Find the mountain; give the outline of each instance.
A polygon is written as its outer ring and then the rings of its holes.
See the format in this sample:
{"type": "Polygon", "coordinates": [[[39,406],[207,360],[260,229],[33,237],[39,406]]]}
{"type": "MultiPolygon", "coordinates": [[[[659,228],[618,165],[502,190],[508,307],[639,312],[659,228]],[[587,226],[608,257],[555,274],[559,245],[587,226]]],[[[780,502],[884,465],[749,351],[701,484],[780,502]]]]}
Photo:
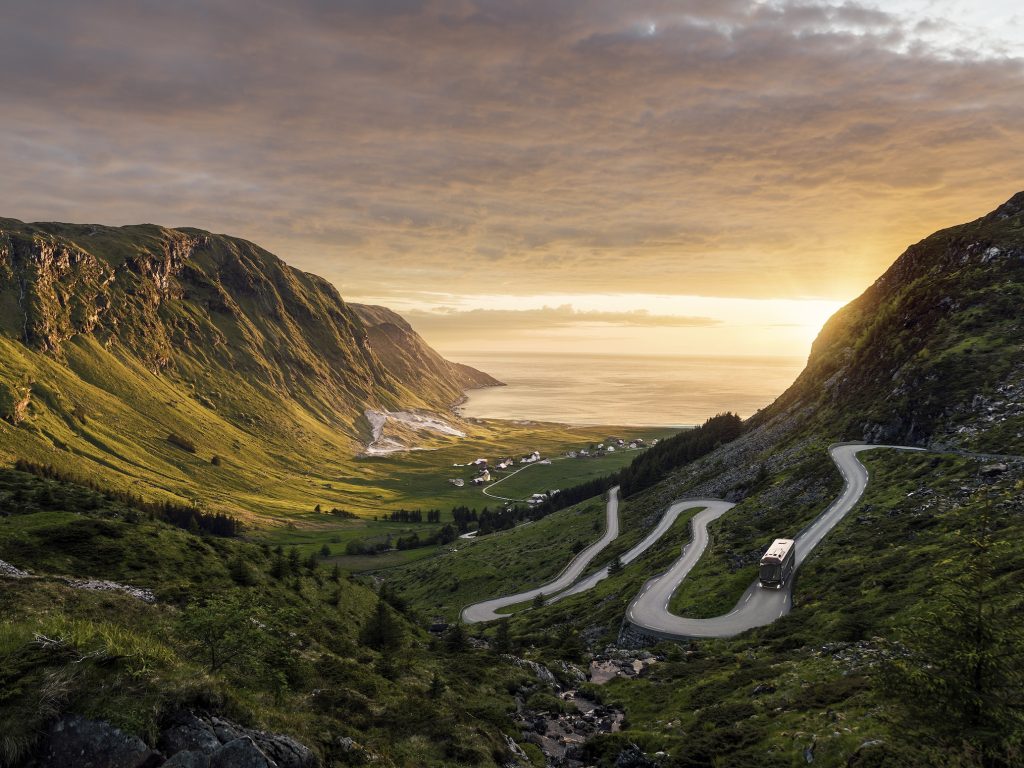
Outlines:
{"type": "Polygon", "coordinates": [[[45,463],[72,464],[137,484],[140,474],[161,477],[159,488],[190,499],[206,482],[198,465],[188,468],[189,455],[235,459],[254,473],[232,495],[260,494],[270,476],[284,477],[334,457],[355,455],[374,435],[366,410],[445,411],[461,397],[464,388],[499,384],[484,373],[444,360],[398,316],[382,308],[352,307],[328,281],[289,266],[272,254],[248,241],[193,229],[172,229],[151,225],[115,227],[50,223],[32,224],[0,218],[0,452],[45,463]]]}
{"type": "Polygon", "coordinates": [[[1024,304],[1024,195],[1022,191],[987,215],[972,222],[939,231],[907,249],[885,273],[859,297],[830,317],[814,343],[805,369],[781,398],[751,420],[754,427],[788,415],[798,414],[835,438],[921,445],[950,444],[998,452],[1022,452],[1024,444],[1024,330],[1019,308],[1024,304]]]}
{"type": "Polygon", "coordinates": [[[460,398],[464,390],[503,385],[500,381],[487,374],[466,365],[448,361],[428,345],[399,314],[385,307],[372,305],[348,304],[366,329],[370,346],[391,374],[400,381],[420,392],[438,390],[436,396],[450,402],[460,398]]]}
{"type": "MultiPolygon", "coordinates": [[[[1020,310],[1024,293],[1024,197],[1022,192],[978,220],[939,231],[907,249],[871,287],[829,319],[813,345],[805,370],[778,399],[734,430],[728,415],[712,418],[701,432],[716,433],[710,445],[692,430],[653,446],[603,487],[621,484],[619,535],[590,567],[593,571],[615,561],[648,536],[674,502],[683,499],[725,499],[736,504],[708,527],[708,547],[665,607],[690,619],[725,616],[739,605],[769,544],[776,538],[796,538],[844,492],[844,478],[828,455],[830,443],[866,441],[922,446],[924,451],[869,450],[858,455],[870,474],[864,496],[808,556],[793,579],[792,609],[770,624],[730,638],[664,644],[630,624],[629,603],[692,546],[691,528],[683,517],[649,550],[589,591],[513,613],[502,634],[534,650],[537,662],[595,661],[615,678],[596,691],[600,702],[623,708],[634,753],[616,735],[592,737],[585,745],[585,765],[796,765],[924,767],[938,765],[1009,768],[1022,765],[1024,678],[1024,498],[1024,338],[1020,310]],[[646,673],[634,674],[653,650],[658,660],[646,673]]],[[[479,536],[470,548],[386,571],[385,582],[423,613],[457,616],[467,604],[536,587],[552,577],[601,530],[604,501],[596,496],[497,537],[479,536]]],[[[527,704],[519,716],[528,725],[556,711],[527,704]]],[[[559,495],[581,499],[571,487],[559,495]]]]}

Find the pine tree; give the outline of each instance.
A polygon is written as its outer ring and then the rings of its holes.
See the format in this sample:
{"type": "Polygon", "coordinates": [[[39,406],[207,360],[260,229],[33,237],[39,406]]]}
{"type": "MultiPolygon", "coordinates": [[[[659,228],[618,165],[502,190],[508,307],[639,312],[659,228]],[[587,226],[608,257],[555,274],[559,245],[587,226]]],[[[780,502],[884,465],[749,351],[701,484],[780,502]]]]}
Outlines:
{"type": "Polygon", "coordinates": [[[445,684],[438,674],[434,672],[428,692],[429,699],[439,699],[443,694],[446,688],[445,684]]]}
{"type": "Polygon", "coordinates": [[[445,650],[450,653],[460,653],[464,651],[468,648],[468,639],[462,622],[456,622],[448,631],[445,637],[445,650]]]}
{"type": "Polygon", "coordinates": [[[623,570],[623,566],[620,555],[619,557],[617,554],[610,564],[608,570],[608,575],[611,576],[617,575],[619,573],[623,570]]]}
{"type": "Polygon", "coordinates": [[[400,649],[404,643],[404,633],[400,624],[385,601],[379,599],[374,612],[364,626],[360,638],[363,644],[383,652],[388,651],[394,651],[400,649]]]}
{"type": "Polygon", "coordinates": [[[510,633],[510,623],[508,618],[503,618],[498,623],[493,647],[496,652],[502,654],[510,653],[512,650],[512,643],[510,633]]]}
{"type": "Polygon", "coordinates": [[[533,608],[539,608],[545,606],[545,597],[543,593],[539,593],[533,598],[532,605],[533,608]]]}

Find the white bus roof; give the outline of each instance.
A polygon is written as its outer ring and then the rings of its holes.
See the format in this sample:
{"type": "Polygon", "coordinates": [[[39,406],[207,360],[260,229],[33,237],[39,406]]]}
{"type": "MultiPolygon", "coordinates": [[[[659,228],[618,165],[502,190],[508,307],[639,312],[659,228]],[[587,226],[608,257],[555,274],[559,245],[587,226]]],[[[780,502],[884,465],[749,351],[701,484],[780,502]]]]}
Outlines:
{"type": "Polygon", "coordinates": [[[794,545],[794,540],[790,539],[775,539],[762,558],[761,562],[781,562],[787,555],[794,545]]]}

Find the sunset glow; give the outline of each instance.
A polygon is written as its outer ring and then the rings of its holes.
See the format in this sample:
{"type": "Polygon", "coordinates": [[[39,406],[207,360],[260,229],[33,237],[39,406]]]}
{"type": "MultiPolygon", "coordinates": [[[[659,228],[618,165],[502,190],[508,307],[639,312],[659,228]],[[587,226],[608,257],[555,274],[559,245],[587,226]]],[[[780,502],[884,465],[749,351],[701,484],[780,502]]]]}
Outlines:
{"type": "Polygon", "coordinates": [[[605,347],[804,355],[823,318],[867,287],[909,244],[950,222],[962,221],[1018,190],[1024,171],[1024,27],[1016,3],[906,0],[882,4],[770,0],[517,3],[473,2],[211,3],[199,19],[179,4],[77,4],[48,0],[8,7],[0,38],[6,126],[0,137],[0,212],[21,219],[194,226],[250,238],[295,265],[330,279],[346,299],[409,309],[427,337],[450,350],[475,346],[481,335],[469,325],[456,331],[452,318],[472,308],[519,312],[488,328],[487,345],[605,347]],[[575,323],[531,329],[543,307],[711,318],[701,327],[667,321],[575,323]]]}

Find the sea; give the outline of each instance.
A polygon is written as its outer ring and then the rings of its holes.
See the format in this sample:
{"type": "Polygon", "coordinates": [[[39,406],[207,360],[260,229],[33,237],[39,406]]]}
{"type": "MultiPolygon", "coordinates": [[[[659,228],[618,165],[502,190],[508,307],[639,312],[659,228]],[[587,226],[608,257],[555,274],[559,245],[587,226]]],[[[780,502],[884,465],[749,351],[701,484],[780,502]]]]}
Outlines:
{"type": "Polygon", "coordinates": [[[774,401],[794,380],[806,363],[805,357],[731,356],[629,356],[617,355],[520,353],[487,351],[459,352],[446,355],[451,359],[477,368],[505,382],[507,386],[468,391],[466,402],[458,409],[465,417],[547,421],[578,425],[688,426],[701,424],[712,416],[729,410],[745,418],[774,401]]]}

